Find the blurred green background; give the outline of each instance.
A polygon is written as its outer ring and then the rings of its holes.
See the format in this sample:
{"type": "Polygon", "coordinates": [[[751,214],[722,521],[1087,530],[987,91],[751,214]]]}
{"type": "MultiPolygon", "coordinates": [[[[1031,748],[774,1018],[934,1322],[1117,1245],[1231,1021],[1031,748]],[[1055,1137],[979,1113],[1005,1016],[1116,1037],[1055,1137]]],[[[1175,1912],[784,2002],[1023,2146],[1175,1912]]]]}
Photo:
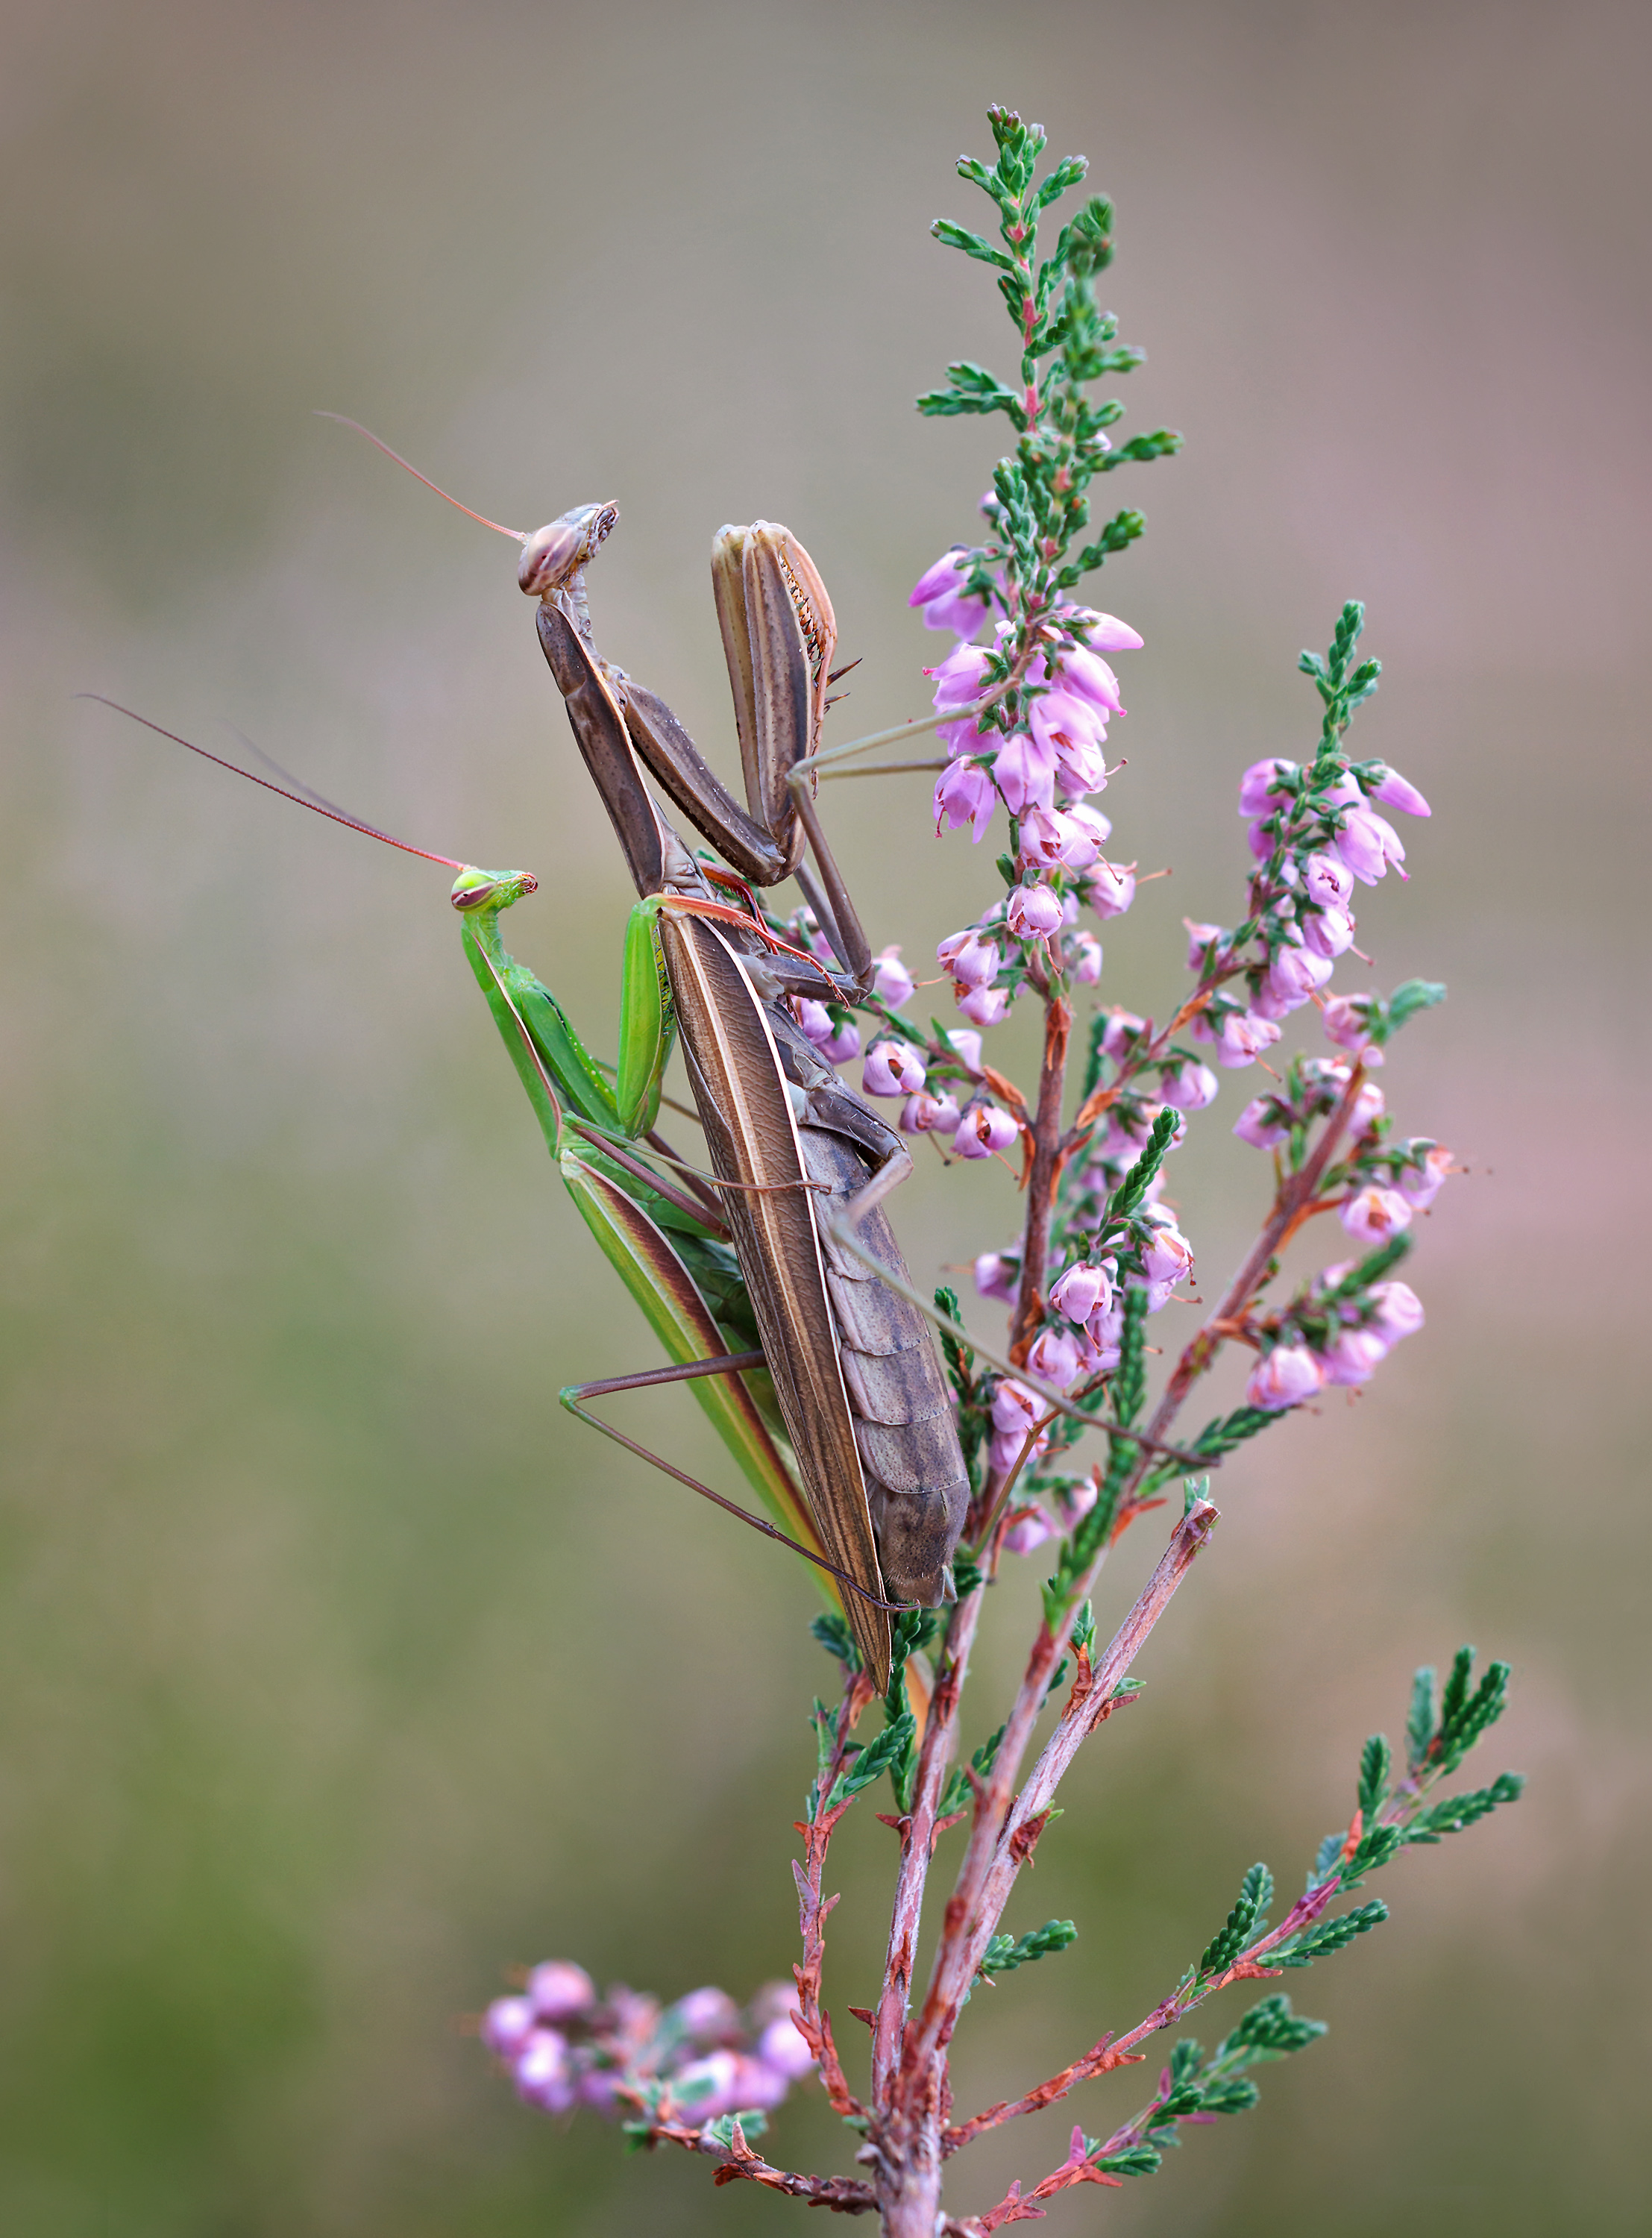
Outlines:
{"type": "MultiPolygon", "coordinates": [[[[829,581],[847,653],[864,656],[836,736],[920,709],[933,642],[906,612],[919,570],[972,530],[992,427],[919,421],[909,401],[950,356],[1003,361],[990,281],[924,229],[937,213],[980,221],[950,169],[1004,99],[1044,122],[1118,201],[1120,255],[1106,286],[1149,354],[1126,427],[1185,429],[1183,458],[1107,485],[1152,515],[1146,544],[1107,572],[1100,601],[1145,632],[1127,665],[1129,770],[1107,795],[1124,855],[1175,872],[1109,931],[1107,995],[1162,1016],[1181,985],[1182,915],[1233,918],[1244,862],[1233,785],[1263,752],[1302,753],[1315,730],[1310,688],[1292,672],[1345,595],[1367,599],[1388,680],[1358,734],[1431,795],[1431,824],[1408,827],[1413,881],[1365,897],[1383,981],[1438,975],[1451,1004],[1404,1036],[1385,1076],[1403,1128],[1438,1135],[1474,1169],[1437,1208],[1412,1277],[1431,1314],[1349,1420],[1341,1400],[1248,1449],[1219,1478],[1217,1546],[1153,1639],[1142,1707],[1098,1745],[1017,1897],[1016,1929],[1076,1916],[1081,1940],[975,2003],[958,2049],[961,2104],[978,2104],[1072,2056],[1163,1994],[1266,1856],[1285,1878],[1346,1814],[1359,1741],[1402,1718],[1408,1673],[1465,1639],[1512,1659],[1517,1706],[1485,1752],[1533,1776],[1529,1799],[1384,1877],[1393,1924],[1291,1988],[1332,2035],[1266,2078],[1259,2112],[1205,2134],[1156,2181],[1059,2204],[1065,2228],[1247,2235],[1648,2227],[1643,2152],[1632,2141],[1646,2040],[1645,1076],[1621,1030],[1635,982],[1644,842],[1645,144],[1642,10],[1513,5],[182,5],[10,0],[0,63],[4,231],[4,1543],[0,1553],[0,2226],[18,2238],[512,2238],[781,2229],[797,2212],[677,2159],[629,2160],[595,2123],[566,2133],[518,2108],[461,2026],[514,1964],[552,1954],[676,1995],[715,1979],[744,1996],[793,1955],[790,1824],[806,1779],[808,1696],[829,1678],[796,1566],[590,1438],[555,1403],[558,1384],[648,1358],[638,1328],[557,1186],[464,967],[443,874],[299,816],[69,695],[102,690],[204,742],[232,745],[227,720],[317,785],[422,844],[541,874],[509,929],[599,1043],[626,901],[615,849],[578,772],[506,548],[310,409],[354,414],[482,510],[530,527],[574,500],[612,497],[624,519],[596,582],[599,639],[726,753],[725,687],[704,568],[724,520],[785,520],[829,581]]],[[[990,867],[926,836],[922,782],[838,794],[836,827],[876,939],[921,957],[982,904],[990,867]]],[[[1261,1162],[1226,1136],[1250,1081],[1230,1079],[1175,1183],[1209,1286],[1234,1261],[1262,1185],[1261,1162]]],[[[1014,1214],[1005,1175],[926,1168],[900,1209],[919,1273],[1003,1240],[1014,1214]]],[[[842,1844],[829,2002],[867,2000],[878,1953],[889,1838],[868,1815],[842,1844]]],[[[958,2212],[1061,2155],[1068,2122],[1103,2131],[1137,2102],[1119,2076],[979,2149],[953,2188],[958,2212]]],[[[776,2149],[801,2165],[848,2164],[817,2096],[781,2117],[776,2149]]],[[[692,1467],[717,1466],[687,1402],[639,1399],[630,1420],[664,1426],[692,1467]]],[[[1008,1672],[1034,1580],[1005,1586],[983,1678],[1008,1672]]],[[[1154,1552],[1145,1529],[1114,1569],[1104,1628],[1154,1552]]]]}

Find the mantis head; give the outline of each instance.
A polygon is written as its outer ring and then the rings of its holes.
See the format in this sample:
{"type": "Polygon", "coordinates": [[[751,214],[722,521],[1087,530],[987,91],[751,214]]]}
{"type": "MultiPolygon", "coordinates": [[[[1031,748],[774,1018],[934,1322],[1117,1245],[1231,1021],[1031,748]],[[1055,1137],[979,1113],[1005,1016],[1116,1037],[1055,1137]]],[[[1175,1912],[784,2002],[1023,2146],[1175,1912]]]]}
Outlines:
{"type": "Polygon", "coordinates": [[[568,585],[591,560],[618,520],[618,506],[611,501],[578,506],[525,539],[519,567],[519,585],[526,594],[540,598],[568,585]]]}
{"type": "Polygon", "coordinates": [[[494,911],[511,906],[516,900],[537,891],[538,880],[532,873],[523,871],[494,872],[471,866],[461,867],[451,894],[452,905],[463,914],[483,910],[494,911]]]}

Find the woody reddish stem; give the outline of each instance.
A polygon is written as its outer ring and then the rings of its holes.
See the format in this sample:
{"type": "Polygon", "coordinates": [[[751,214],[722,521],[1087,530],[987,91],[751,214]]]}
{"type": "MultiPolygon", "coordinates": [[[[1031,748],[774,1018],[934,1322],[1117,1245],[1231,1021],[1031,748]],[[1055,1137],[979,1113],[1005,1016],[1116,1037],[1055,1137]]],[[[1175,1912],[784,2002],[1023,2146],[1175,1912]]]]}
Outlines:
{"type": "Polygon", "coordinates": [[[1061,1164],[1062,1105],[1073,1012],[1065,996],[1058,994],[1047,1003],[1037,1106],[1032,1123],[1033,1155],[1028,1182],[1021,1272],[1016,1314],[1011,1334],[1009,1357],[1017,1366],[1023,1364],[1043,1318],[1049,1243],[1055,1190],[1061,1164]]]}
{"type": "Polygon", "coordinates": [[[796,1824],[805,1844],[804,1859],[792,1866],[799,1897],[799,1928],[803,1959],[794,1967],[800,2002],[795,2022],[819,2065],[822,2081],[834,2110],[841,2116],[862,2118],[866,2111],[848,2087],[827,2013],[820,2003],[825,1922],[838,1898],[822,1896],[823,1868],[832,1833],[850,1804],[845,1802],[829,1812],[823,1805],[848,1760],[848,1746],[853,1725],[875,1693],[867,1674],[856,1672],[848,1677],[840,1708],[835,1750],[816,1784],[813,1820],[796,1824]]]}

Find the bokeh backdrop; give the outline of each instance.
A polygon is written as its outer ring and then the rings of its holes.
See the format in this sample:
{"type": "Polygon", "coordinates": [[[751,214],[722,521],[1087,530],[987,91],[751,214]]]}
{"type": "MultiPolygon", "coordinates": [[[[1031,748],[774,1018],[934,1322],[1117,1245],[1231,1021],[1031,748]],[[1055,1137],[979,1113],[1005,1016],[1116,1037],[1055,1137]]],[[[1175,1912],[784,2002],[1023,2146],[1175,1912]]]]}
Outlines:
{"type": "MultiPolygon", "coordinates": [[[[981,2103],[1161,1996],[1259,1856],[1298,1869],[1345,1818],[1360,1740],[1402,1718],[1409,1672],[1461,1641],[1510,1658],[1517,1705],[1486,1751],[1531,1775],[1530,1799],[1385,1876],[1380,1936],[1290,1985],[1331,2035],[1268,2075],[1261,2109],[1205,2134],[1153,2182],[1055,2208],[1073,2229],[1507,2235],[1646,2228],[1646,1078],[1629,1014],[1643,940],[1646,144],[1642,10],[1365,0],[1365,4],[8,4],[0,59],[4,412],[3,1539],[0,1541],[0,2227],[19,2238],[591,2238],[781,2228],[797,2213],[679,2159],[626,2159],[595,2123],[563,2131],[515,2104],[463,2026],[515,1964],[552,1953],[673,1995],[707,1980],[745,1996],[793,1954],[790,1821],[806,1778],[809,1694],[828,1678],[796,1568],[559,1414],[557,1387],[648,1356],[547,1165],[459,953],[441,871],[360,843],[70,698],[104,690],[208,743],[233,724],[358,811],[445,851],[541,875],[512,934],[601,1043],[627,897],[608,830],[583,786],[506,547],[311,411],[367,420],[481,510],[528,526],[589,496],[624,513],[596,583],[608,653],[664,691],[725,752],[727,718],[706,573],[710,533],[763,513],[790,523],[832,585],[846,652],[864,657],[840,725],[920,712],[928,641],[904,606],[914,576],[967,534],[998,443],[983,424],[921,422],[910,407],[948,357],[1003,360],[989,279],[927,234],[939,213],[977,222],[951,167],[1002,99],[1041,119],[1118,201],[1109,297],[1148,354],[1129,427],[1170,422],[1186,454],[1107,486],[1151,516],[1100,601],[1145,632],[1127,665],[1129,767],[1106,804],[1142,867],[1172,866],[1109,933],[1107,996],[1162,1016],[1181,982],[1180,917],[1236,916],[1243,864],[1232,786],[1267,752],[1300,754],[1316,726],[1294,656],[1368,599],[1377,707],[1361,721],[1432,800],[1413,876],[1361,907],[1384,979],[1446,979],[1450,1008],[1413,1025],[1385,1083],[1404,1126],[1449,1141],[1470,1167],[1433,1214],[1411,1269],[1431,1324],[1351,1409],[1340,1401],[1248,1448],[1221,1473],[1217,1545],[1151,1646],[1143,1706],[1094,1750],[1010,1923],[1077,1917],[1081,1939],[972,2009],[960,2051],[961,2093],[981,2103]]],[[[989,866],[927,836],[922,778],[831,798],[876,938],[920,956],[981,904],[989,866]]],[[[1263,1162],[1226,1130],[1255,1076],[1231,1078],[1176,1184],[1209,1285],[1234,1261],[1263,1162]]],[[[920,1271],[996,1243],[1011,1231],[1002,1172],[925,1170],[901,1220],[920,1271]]],[[[862,2002],[874,1978],[889,1837],[869,1819],[843,1846],[830,2003],[862,2002]]],[[[1101,2132],[1134,2104],[1130,2076],[980,2150],[960,2208],[1059,2159],[1074,2115],[1101,2132]]],[[[819,2098],[793,2102],[776,2149],[794,2162],[847,2164],[819,2098]]],[[[1034,1580],[1007,1585],[985,1674],[1007,1672],[1034,1580]]],[[[686,1401],[635,1403],[715,1467],[686,1401]]],[[[1146,1532],[1109,1579],[1105,1624],[1153,1558],[1146,1532]]]]}

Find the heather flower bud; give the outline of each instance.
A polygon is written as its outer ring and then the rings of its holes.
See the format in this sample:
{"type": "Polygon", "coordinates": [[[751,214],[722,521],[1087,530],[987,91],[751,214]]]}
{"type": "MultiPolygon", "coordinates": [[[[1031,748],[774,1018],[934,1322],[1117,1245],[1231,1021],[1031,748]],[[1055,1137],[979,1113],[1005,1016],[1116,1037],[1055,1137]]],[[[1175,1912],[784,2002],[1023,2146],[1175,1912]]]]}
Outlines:
{"type": "Polygon", "coordinates": [[[665,2016],[666,2027],[709,2044],[740,2036],[740,2013],[732,1998],[718,1986],[706,1986],[687,1993],[669,2008],[665,2016]]]}
{"type": "Polygon", "coordinates": [[[1173,1287],[1191,1274],[1194,1257],[1190,1242],[1173,1225],[1157,1227],[1143,1248],[1142,1265],[1149,1284],[1166,1283],[1173,1287]]]}
{"type": "Polygon", "coordinates": [[[535,2026],[534,2010],[529,2001],[524,1996],[508,1996],[494,2000],[483,2015],[479,2032],[483,2043],[504,2061],[512,2061],[525,2044],[535,2026]]]}
{"type": "Polygon", "coordinates": [[[1367,1294],[1374,1311],[1371,1325],[1391,1346],[1421,1329],[1424,1324],[1425,1314],[1415,1291],[1404,1281],[1393,1280],[1374,1285],[1367,1294]]]}
{"type": "Polygon", "coordinates": [[[900,961],[901,950],[899,944],[891,944],[873,957],[875,968],[874,991],[879,999],[892,1009],[900,1010],[915,992],[915,983],[911,975],[900,961]]]}
{"type": "Polygon", "coordinates": [[[1338,857],[1323,851],[1310,855],[1302,865],[1304,893],[1318,907],[1348,908],[1353,897],[1354,881],[1348,866],[1338,857]]]}
{"type": "Polygon", "coordinates": [[[670,2092],[677,2107],[697,2125],[738,2109],[737,2085],[740,2071],[734,2053],[720,2049],[682,2068],[670,2078],[670,2092]]]}
{"type": "Polygon", "coordinates": [[[956,830],[967,823],[972,824],[972,843],[979,844],[990,824],[1000,798],[988,771],[977,761],[965,760],[955,762],[936,782],[934,802],[936,833],[939,837],[944,821],[947,828],[956,830]]]}
{"type": "Polygon", "coordinates": [[[570,2110],[576,2102],[577,2094],[565,2039],[554,2030],[537,2028],[526,2041],[513,2063],[513,2077],[519,2095],[526,2102],[554,2115],[570,2110]]]}
{"type": "Polygon", "coordinates": [[[955,1132],[960,1122],[960,1110],[955,1100],[949,1093],[937,1096],[926,1090],[910,1096],[903,1106],[898,1122],[900,1131],[909,1134],[934,1133],[945,1136],[955,1132]]]}
{"type": "Polygon", "coordinates": [[[995,1105],[980,1102],[971,1104],[963,1114],[953,1142],[957,1155],[968,1159],[978,1159],[1008,1151],[1019,1139],[1020,1127],[1009,1115],[995,1105]]]}
{"type": "Polygon", "coordinates": [[[757,2043],[757,2057],[789,2082],[799,2082],[808,2076],[815,2067],[814,2055],[790,2014],[776,2018],[764,2028],[757,2043]]]}
{"type": "Polygon", "coordinates": [[[1431,809],[1421,792],[1397,771],[1384,765],[1382,780],[1373,788],[1370,797],[1387,807],[1420,818],[1431,817],[1431,809]]]}
{"type": "Polygon", "coordinates": [[[762,2058],[745,2053],[736,2053],[734,2076],[729,2090],[726,2111],[737,2112],[747,2109],[771,2111],[784,2101],[790,2091],[792,2078],[762,2058]]]}
{"type": "Polygon", "coordinates": [[[1286,1142],[1292,1128],[1289,1117],[1275,1097],[1266,1095],[1254,1099],[1244,1108],[1232,1131],[1242,1140],[1259,1149],[1272,1149],[1286,1142]]]}
{"type": "Polygon", "coordinates": [[[1099,983],[1103,970],[1103,945],[1090,931],[1080,930],[1074,932],[1067,941],[1068,966],[1072,977],[1080,983],[1092,985],[1099,983]]]}
{"type": "Polygon", "coordinates": [[[980,1033],[968,1029],[954,1029],[946,1033],[945,1037],[957,1060],[972,1077],[980,1077],[982,1071],[981,1037],[980,1033]]]}
{"type": "MultiPolygon", "coordinates": [[[[1141,649],[1146,640],[1130,626],[1107,613],[1080,606],[1065,608],[1062,617],[1081,633],[1088,648],[1102,652],[1141,649]]],[[[1068,657],[1065,651],[1061,656],[1063,661],[1068,657]]]]}
{"type": "Polygon", "coordinates": [[[868,1053],[862,1070],[862,1090],[864,1095],[879,1097],[912,1095],[924,1087],[927,1070],[915,1049],[903,1042],[886,1038],[875,1043],[868,1053]]]}
{"type": "Polygon", "coordinates": [[[1070,1532],[1095,1505],[1098,1496],[1098,1488],[1094,1475],[1081,1479],[1064,1480],[1061,1485],[1057,1495],[1058,1517],[1063,1529],[1070,1532]]]}
{"type": "Polygon", "coordinates": [[[1105,919],[1125,913],[1131,906],[1135,897],[1136,883],[1133,866],[1121,867],[1100,860],[1090,875],[1088,898],[1097,915],[1105,919]]]}
{"type": "MultiPolygon", "coordinates": [[[[1349,1126],[1351,1135],[1357,1139],[1371,1133],[1385,1113],[1385,1097],[1383,1089],[1373,1083],[1365,1082],[1356,1096],[1349,1113],[1349,1126]]],[[[1401,1189],[1410,1196],[1402,1178],[1401,1189]]],[[[1414,1203],[1419,1201],[1413,1197],[1414,1203]]]]}
{"type": "Polygon", "coordinates": [[[1325,1383],[1336,1386],[1358,1386],[1367,1381],[1385,1356],[1389,1347],[1375,1329],[1343,1329],[1319,1354],[1325,1383]]]}
{"type": "Polygon", "coordinates": [[[1001,1023],[1008,1010],[1009,1000],[1008,990],[975,986],[959,997],[958,1006],[961,1013],[983,1029],[1001,1023]]]}
{"type": "Polygon", "coordinates": [[[1279,1026],[1252,1013],[1233,1011],[1224,1015],[1218,1033],[1219,1062],[1226,1068],[1246,1067],[1257,1061],[1262,1051],[1279,1039],[1279,1026]]]}
{"type": "Polygon", "coordinates": [[[1105,1053],[1116,1063],[1122,1063],[1149,1031],[1148,1021],[1120,1007],[1107,1013],[1107,1023],[1102,1033],[1100,1045],[1105,1053]]]}
{"type": "Polygon", "coordinates": [[[1014,1304],[1018,1292],[1020,1277],[1020,1260],[1012,1254],[986,1253],[978,1256],[974,1262],[973,1274],[978,1294],[1014,1304]]]}
{"type": "Polygon", "coordinates": [[[1206,1065],[1186,1061],[1162,1071],[1160,1094],[1163,1102],[1185,1112],[1203,1109],[1213,1102],[1220,1089],[1216,1074],[1206,1065]]]}
{"type": "Polygon", "coordinates": [[[1067,1268],[1051,1288],[1050,1303],[1073,1322],[1086,1323],[1099,1308],[1105,1312],[1112,1305],[1113,1282],[1109,1268],[1079,1261],[1067,1268]]]}
{"type": "Polygon", "coordinates": [[[1369,1031],[1369,999],[1363,997],[1333,997],[1327,999],[1322,1010],[1322,1023],[1326,1037],[1335,1045],[1353,1050],[1361,1049],[1369,1031]]]}
{"type": "Polygon", "coordinates": [[[571,1962],[552,1959],[537,1965],[529,1975],[525,1992],[538,2020],[553,2023],[576,2018],[589,2010],[596,2002],[595,1986],[584,1969],[571,1962]]]}
{"type": "Polygon", "coordinates": [[[1281,1411],[1312,1397],[1321,1387],[1325,1378],[1319,1362],[1304,1343],[1297,1341],[1279,1345],[1253,1368],[1245,1394],[1249,1405],[1271,1411],[1281,1411]]]}
{"type": "Polygon", "coordinates": [[[804,997],[795,999],[799,1026],[805,1036],[816,1047],[823,1047],[832,1040],[836,1030],[827,1007],[818,1001],[804,997]]]}
{"type": "Polygon", "coordinates": [[[1370,1248],[1380,1245],[1410,1227],[1413,1208],[1396,1189],[1374,1183],[1361,1188],[1342,1202],[1338,1215],[1347,1235],[1370,1248]]]}
{"type": "Polygon", "coordinates": [[[1064,917],[1061,899],[1049,886],[1021,884],[1011,891],[1007,905],[1007,919],[1011,932],[1020,940],[1045,939],[1060,929],[1064,917]]]}
{"type": "Polygon", "coordinates": [[[1430,1206],[1452,1169],[1450,1150],[1437,1144],[1426,1151],[1421,1169],[1412,1165],[1401,1168],[1397,1177],[1398,1189],[1411,1205],[1420,1211],[1430,1206]]]}
{"type": "Polygon", "coordinates": [[[973,927],[948,937],[937,945],[937,960],[961,988],[990,985],[1001,966],[1001,954],[996,944],[984,938],[978,929],[973,927]]]}
{"type": "Polygon", "coordinates": [[[1273,757],[1252,764],[1242,774],[1239,790],[1239,814],[1248,818],[1266,818],[1279,806],[1279,798],[1274,789],[1284,780],[1298,776],[1298,764],[1273,757]]]}
{"type": "Polygon", "coordinates": [[[1343,954],[1352,945],[1355,931],[1355,920],[1351,913],[1341,908],[1332,906],[1306,913],[1301,922],[1305,944],[1317,956],[1333,959],[1343,954]]]}

